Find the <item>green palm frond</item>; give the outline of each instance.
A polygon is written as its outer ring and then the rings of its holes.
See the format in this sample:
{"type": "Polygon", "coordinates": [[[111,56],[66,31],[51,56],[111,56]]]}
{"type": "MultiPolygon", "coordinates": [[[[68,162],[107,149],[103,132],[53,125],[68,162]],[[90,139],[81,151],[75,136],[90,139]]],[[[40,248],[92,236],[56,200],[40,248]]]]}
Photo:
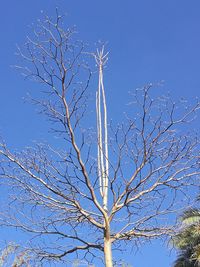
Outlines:
{"type": "Polygon", "coordinates": [[[198,262],[199,266],[200,264],[200,242],[198,245],[194,247],[194,251],[191,257],[191,259],[196,260],[194,261],[198,262]]]}
{"type": "Polygon", "coordinates": [[[176,261],[175,260],[174,267],[194,267],[195,265],[194,266],[194,261],[193,261],[187,256],[183,254],[180,254],[176,261]]]}
{"type": "MultiPolygon", "coordinates": [[[[180,252],[177,259],[174,264],[173,266],[176,267],[200,267],[200,209],[196,208],[191,208],[187,210],[182,214],[181,219],[182,225],[179,231],[173,238],[173,242],[175,246],[180,252]]],[[[200,200],[200,197],[197,199],[200,200]]]]}
{"type": "Polygon", "coordinates": [[[188,247],[193,247],[200,243],[200,225],[191,225],[183,229],[173,238],[173,242],[176,248],[177,247],[179,249],[185,249],[188,247]]]}
{"type": "Polygon", "coordinates": [[[185,224],[187,225],[196,223],[200,223],[200,210],[196,208],[191,208],[187,210],[186,210],[181,217],[181,221],[185,224]]]}

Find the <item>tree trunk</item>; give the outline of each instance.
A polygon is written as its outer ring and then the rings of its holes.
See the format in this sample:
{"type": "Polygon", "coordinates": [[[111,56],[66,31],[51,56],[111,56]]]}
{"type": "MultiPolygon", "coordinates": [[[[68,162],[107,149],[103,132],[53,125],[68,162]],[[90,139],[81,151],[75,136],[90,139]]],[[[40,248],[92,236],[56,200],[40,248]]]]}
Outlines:
{"type": "Polygon", "coordinates": [[[113,267],[112,255],[111,242],[110,238],[109,238],[105,236],[104,239],[104,250],[105,266],[108,267],[113,267]]]}

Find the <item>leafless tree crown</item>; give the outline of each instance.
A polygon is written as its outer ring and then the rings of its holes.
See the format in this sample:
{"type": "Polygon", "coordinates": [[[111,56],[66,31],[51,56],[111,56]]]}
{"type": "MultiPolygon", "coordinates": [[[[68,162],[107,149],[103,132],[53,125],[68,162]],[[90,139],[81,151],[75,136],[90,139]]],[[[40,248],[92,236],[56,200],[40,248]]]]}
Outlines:
{"type": "Polygon", "coordinates": [[[72,40],[76,30],[65,28],[62,17],[57,13],[56,22],[46,16],[44,21],[40,22],[32,37],[28,37],[24,49],[18,48],[18,53],[23,62],[23,67],[17,66],[25,77],[39,82],[38,87],[43,91],[42,98],[32,100],[48,118],[52,122],[53,132],[61,137],[63,141],[57,146],[55,141],[51,144],[37,144],[33,147],[26,148],[21,152],[11,152],[5,142],[0,143],[0,175],[2,183],[9,185],[12,200],[9,204],[8,212],[1,210],[1,224],[13,226],[30,233],[33,238],[30,248],[41,262],[45,260],[72,260],[71,255],[75,253],[73,257],[95,262],[101,255],[98,251],[104,253],[105,266],[113,266],[112,249],[122,249],[125,244],[137,245],[144,240],[169,234],[172,230],[169,217],[183,206],[184,201],[189,201],[189,190],[198,186],[199,166],[199,137],[184,133],[184,126],[191,122],[200,106],[199,102],[179,110],[170,97],[151,97],[152,85],[148,85],[136,91],[135,95],[131,96],[130,115],[126,115],[123,122],[115,127],[107,118],[106,90],[104,85],[103,74],[108,55],[104,51],[104,46],[94,53],[89,53],[82,42],[72,40]],[[96,93],[96,137],[91,137],[89,129],[84,129],[84,124],[88,126],[87,109],[88,91],[91,79],[93,73],[87,62],[91,62],[91,57],[95,59],[99,75],[96,93]],[[137,114],[133,115],[135,109],[137,114]]]}

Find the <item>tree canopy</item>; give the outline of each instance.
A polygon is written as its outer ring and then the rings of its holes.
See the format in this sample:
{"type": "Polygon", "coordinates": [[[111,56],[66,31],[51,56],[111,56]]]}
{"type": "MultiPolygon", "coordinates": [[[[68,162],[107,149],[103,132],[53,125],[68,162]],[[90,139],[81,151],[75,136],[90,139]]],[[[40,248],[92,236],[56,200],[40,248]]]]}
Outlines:
{"type": "Polygon", "coordinates": [[[45,16],[34,31],[32,36],[28,36],[24,48],[17,48],[22,64],[16,66],[26,78],[38,82],[38,98],[31,98],[32,103],[38,106],[42,115],[48,118],[52,134],[57,137],[57,142],[38,144],[25,148],[20,152],[11,150],[4,140],[0,144],[0,179],[9,188],[11,201],[7,202],[8,208],[1,211],[1,225],[15,227],[30,234],[31,243],[29,250],[38,263],[72,261],[77,257],[91,263],[98,264],[103,262],[105,266],[111,267],[120,259],[120,252],[115,259],[111,253],[116,250],[123,252],[127,245],[137,247],[143,241],[170,235],[173,231],[172,222],[169,218],[191,199],[187,195],[188,189],[196,189],[199,184],[199,137],[186,132],[184,126],[189,124],[195,117],[200,105],[199,101],[187,106],[183,102],[175,103],[170,96],[156,95],[153,90],[154,84],[149,84],[135,91],[131,97],[129,114],[125,114],[123,121],[114,125],[108,116],[109,103],[106,103],[106,87],[104,81],[105,67],[108,57],[103,45],[95,52],[88,51],[87,46],[75,38],[75,29],[65,27],[63,19],[57,12],[55,20],[45,16]],[[96,87],[96,97],[92,103],[88,104],[89,89],[96,87]],[[96,120],[87,112],[91,104],[96,110],[96,120]],[[91,62],[96,62],[96,68],[93,67],[91,62]]]}

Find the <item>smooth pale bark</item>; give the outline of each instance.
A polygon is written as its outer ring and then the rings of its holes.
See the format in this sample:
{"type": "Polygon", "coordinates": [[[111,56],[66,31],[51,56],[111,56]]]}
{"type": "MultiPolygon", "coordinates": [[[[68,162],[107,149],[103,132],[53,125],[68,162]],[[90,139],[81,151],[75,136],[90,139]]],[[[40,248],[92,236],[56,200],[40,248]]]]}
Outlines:
{"type": "Polygon", "coordinates": [[[108,139],[107,112],[106,99],[103,78],[103,67],[105,64],[107,60],[107,54],[104,55],[104,46],[99,52],[98,50],[95,56],[96,62],[98,66],[99,70],[99,75],[98,88],[96,94],[96,105],[97,121],[98,149],[98,169],[100,189],[100,193],[102,197],[103,203],[103,208],[106,212],[108,209],[108,182],[109,170],[108,139]]]}
{"type": "Polygon", "coordinates": [[[109,168],[108,142],[108,139],[107,112],[106,99],[103,78],[103,67],[107,60],[107,54],[104,55],[104,47],[99,51],[97,51],[97,55],[95,55],[96,62],[99,68],[99,77],[98,88],[96,94],[96,105],[97,123],[97,127],[98,143],[97,147],[98,153],[98,171],[99,177],[100,193],[102,197],[103,206],[104,212],[104,224],[105,228],[104,233],[104,251],[105,267],[113,267],[112,254],[112,247],[111,249],[112,244],[110,236],[110,223],[108,217],[108,190],[109,168]]]}
{"type": "Polygon", "coordinates": [[[112,252],[112,245],[110,233],[110,224],[107,214],[104,219],[105,230],[104,233],[104,252],[105,266],[108,267],[113,267],[112,252]]]}
{"type": "Polygon", "coordinates": [[[112,256],[111,239],[106,237],[104,239],[104,252],[105,266],[108,267],[113,267],[112,256]]]}

